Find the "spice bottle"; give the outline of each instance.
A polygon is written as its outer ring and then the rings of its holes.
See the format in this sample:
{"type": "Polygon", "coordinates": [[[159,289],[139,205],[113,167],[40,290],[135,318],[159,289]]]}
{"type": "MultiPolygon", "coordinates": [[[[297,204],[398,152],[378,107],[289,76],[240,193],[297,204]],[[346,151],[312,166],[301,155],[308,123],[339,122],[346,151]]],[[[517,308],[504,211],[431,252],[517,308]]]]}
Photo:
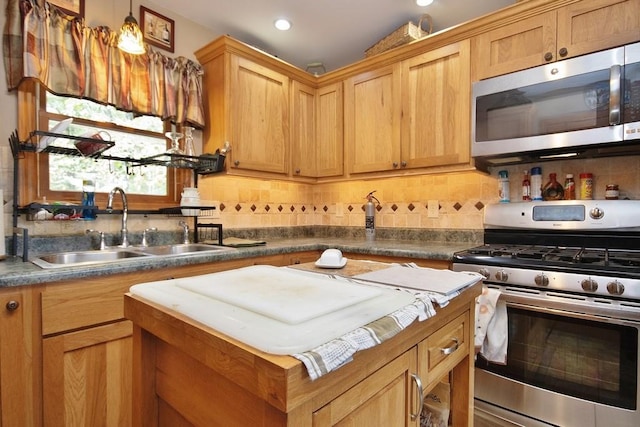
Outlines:
{"type": "Polygon", "coordinates": [[[525,170],[523,179],[522,184],[522,200],[525,201],[531,201],[531,184],[529,178],[529,174],[528,170],[525,170]]]}
{"type": "Polygon", "coordinates": [[[564,188],[564,199],[567,200],[575,200],[576,196],[575,182],[574,179],[573,174],[567,174],[566,176],[564,188]]]}
{"type": "Polygon", "coordinates": [[[580,198],[584,200],[589,200],[593,199],[593,175],[590,173],[580,173],[580,198]]]}
{"type": "Polygon", "coordinates": [[[549,173],[549,181],[544,187],[542,192],[543,194],[543,199],[547,201],[552,200],[562,200],[564,196],[564,189],[562,185],[558,182],[556,177],[556,173],[549,173]]]}
{"type": "Polygon", "coordinates": [[[543,200],[542,193],[542,176],[540,167],[535,167],[531,169],[531,196],[532,200],[536,201],[543,200]]]}
{"type": "Polygon", "coordinates": [[[504,170],[500,170],[498,174],[498,186],[499,198],[501,203],[506,203],[510,202],[510,185],[508,177],[508,171],[504,170]]]}

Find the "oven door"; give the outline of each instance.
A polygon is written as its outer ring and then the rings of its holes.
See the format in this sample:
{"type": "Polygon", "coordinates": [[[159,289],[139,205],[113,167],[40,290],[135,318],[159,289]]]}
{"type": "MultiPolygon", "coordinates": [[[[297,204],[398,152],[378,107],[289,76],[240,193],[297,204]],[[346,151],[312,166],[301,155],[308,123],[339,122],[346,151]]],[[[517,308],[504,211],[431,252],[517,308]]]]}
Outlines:
{"type": "Polygon", "coordinates": [[[475,396],[478,406],[476,418],[477,425],[486,425],[487,419],[492,419],[495,425],[557,425],[565,427],[624,427],[636,424],[640,418],[638,388],[638,367],[639,363],[638,342],[640,307],[624,306],[613,302],[586,297],[541,291],[517,289],[488,285],[502,291],[501,299],[507,303],[509,339],[506,365],[492,364],[479,356],[476,363],[475,396]]]}

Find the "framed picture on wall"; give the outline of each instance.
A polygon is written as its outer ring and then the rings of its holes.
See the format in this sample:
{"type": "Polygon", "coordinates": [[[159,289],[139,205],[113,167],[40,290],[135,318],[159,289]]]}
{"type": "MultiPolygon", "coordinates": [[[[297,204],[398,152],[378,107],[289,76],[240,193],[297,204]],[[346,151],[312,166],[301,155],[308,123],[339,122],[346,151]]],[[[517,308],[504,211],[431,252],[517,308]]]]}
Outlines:
{"type": "Polygon", "coordinates": [[[84,10],[85,0],[48,0],[49,3],[57,7],[65,12],[65,13],[82,18],[84,17],[84,10]]]}
{"type": "Polygon", "coordinates": [[[143,37],[145,42],[151,45],[161,48],[170,52],[174,52],[175,28],[174,20],[153,11],[143,6],[140,6],[140,27],[143,33],[143,37]]]}

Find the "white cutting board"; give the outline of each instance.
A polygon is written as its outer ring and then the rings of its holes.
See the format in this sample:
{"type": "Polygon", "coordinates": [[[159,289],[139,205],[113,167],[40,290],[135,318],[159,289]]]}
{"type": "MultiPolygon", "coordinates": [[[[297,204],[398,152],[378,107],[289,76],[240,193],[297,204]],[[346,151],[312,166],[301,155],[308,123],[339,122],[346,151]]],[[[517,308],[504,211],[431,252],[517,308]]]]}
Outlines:
{"type": "Polygon", "coordinates": [[[242,342],[265,352],[275,354],[293,354],[310,350],[412,303],[416,299],[412,293],[376,287],[372,294],[371,287],[331,278],[324,275],[279,267],[263,266],[253,266],[231,271],[184,278],[139,284],[130,288],[131,293],[171,309],[242,342]],[[282,282],[302,284],[312,290],[313,297],[309,298],[304,289],[295,294],[281,291],[274,294],[281,296],[275,299],[270,291],[271,276],[282,282]],[[232,289],[239,284],[244,301],[240,302],[232,289]],[[243,283],[241,279],[250,275],[259,282],[243,283]],[[298,305],[306,307],[311,315],[301,315],[298,305]],[[296,324],[280,320],[276,317],[301,320],[296,324]],[[346,294],[352,301],[346,306],[341,300],[346,294]],[[220,291],[225,283],[228,289],[220,291]],[[209,293],[208,286],[215,290],[209,293]],[[255,276],[256,271],[262,274],[255,276]]]}
{"type": "Polygon", "coordinates": [[[177,286],[245,309],[290,324],[297,324],[372,298],[381,294],[380,289],[368,286],[344,286],[344,283],[336,280],[329,280],[324,276],[306,273],[265,265],[259,265],[217,273],[206,280],[198,279],[180,282],[177,286]]]}

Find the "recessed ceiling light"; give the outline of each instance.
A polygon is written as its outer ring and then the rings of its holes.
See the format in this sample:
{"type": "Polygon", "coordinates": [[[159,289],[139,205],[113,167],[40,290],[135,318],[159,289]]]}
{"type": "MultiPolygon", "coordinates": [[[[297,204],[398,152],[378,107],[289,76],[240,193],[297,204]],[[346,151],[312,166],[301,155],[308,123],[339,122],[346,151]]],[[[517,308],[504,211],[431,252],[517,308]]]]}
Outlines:
{"type": "Polygon", "coordinates": [[[433,0],[416,0],[416,3],[417,5],[422,7],[427,6],[433,3],[433,0]]]}
{"type": "Polygon", "coordinates": [[[277,29],[284,31],[288,30],[291,28],[291,24],[288,20],[284,19],[277,19],[274,24],[277,29]]]}

